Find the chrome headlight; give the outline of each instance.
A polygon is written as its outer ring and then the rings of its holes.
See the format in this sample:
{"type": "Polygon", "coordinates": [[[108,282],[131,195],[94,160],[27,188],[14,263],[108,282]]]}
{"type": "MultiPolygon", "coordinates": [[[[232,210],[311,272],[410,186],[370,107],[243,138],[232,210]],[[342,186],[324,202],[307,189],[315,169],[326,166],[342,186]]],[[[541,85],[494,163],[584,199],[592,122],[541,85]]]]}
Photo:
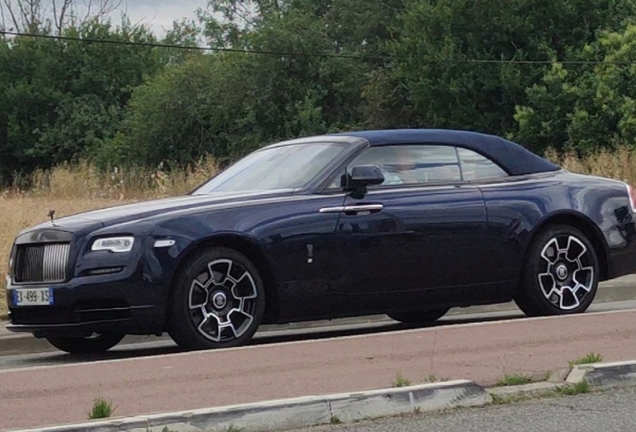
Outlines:
{"type": "Polygon", "coordinates": [[[134,242],[134,237],[111,237],[109,238],[104,238],[95,240],[91,248],[92,251],[109,251],[117,253],[131,252],[134,242]]]}

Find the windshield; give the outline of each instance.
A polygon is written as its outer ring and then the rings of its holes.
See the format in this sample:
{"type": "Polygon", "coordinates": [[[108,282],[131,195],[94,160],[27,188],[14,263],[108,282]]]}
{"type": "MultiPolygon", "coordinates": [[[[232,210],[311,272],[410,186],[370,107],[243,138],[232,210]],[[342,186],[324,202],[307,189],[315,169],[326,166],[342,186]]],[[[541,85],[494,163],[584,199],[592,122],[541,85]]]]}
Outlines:
{"type": "Polygon", "coordinates": [[[225,170],[193,192],[194,195],[222,192],[264,191],[282,189],[293,189],[301,187],[308,183],[339,155],[345,150],[345,145],[333,143],[314,143],[312,144],[302,144],[288,145],[260,150],[250,154],[225,170]]]}

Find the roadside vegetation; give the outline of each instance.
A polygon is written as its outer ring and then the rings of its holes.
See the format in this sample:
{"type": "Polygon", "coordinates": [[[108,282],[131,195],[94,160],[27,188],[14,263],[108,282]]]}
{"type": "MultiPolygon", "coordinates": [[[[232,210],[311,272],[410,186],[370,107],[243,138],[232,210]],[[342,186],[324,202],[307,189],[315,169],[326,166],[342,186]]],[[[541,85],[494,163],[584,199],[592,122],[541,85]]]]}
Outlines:
{"type": "Polygon", "coordinates": [[[497,385],[502,387],[507,386],[515,386],[529,384],[538,380],[526,375],[516,374],[507,374],[497,382],[497,385]]]}
{"type": "Polygon", "coordinates": [[[88,420],[110,418],[115,410],[110,401],[105,399],[101,397],[95,399],[92,407],[88,413],[88,420]]]}
{"type": "Polygon", "coordinates": [[[595,353],[590,353],[580,358],[573,360],[569,362],[570,367],[573,367],[577,365],[589,364],[598,363],[602,362],[603,358],[601,354],[595,353]]]}

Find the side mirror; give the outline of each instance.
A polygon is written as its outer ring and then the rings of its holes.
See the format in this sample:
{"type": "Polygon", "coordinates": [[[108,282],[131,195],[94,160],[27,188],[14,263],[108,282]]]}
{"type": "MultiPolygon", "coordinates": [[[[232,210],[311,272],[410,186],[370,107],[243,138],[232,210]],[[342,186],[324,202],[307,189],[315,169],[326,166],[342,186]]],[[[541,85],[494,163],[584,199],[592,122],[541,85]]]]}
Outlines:
{"type": "Polygon", "coordinates": [[[351,173],[349,177],[349,185],[354,189],[365,188],[368,186],[382,184],[385,180],[383,173],[378,166],[372,165],[358,165],[360,166],[355,166],[351,169],[351,173]]]}

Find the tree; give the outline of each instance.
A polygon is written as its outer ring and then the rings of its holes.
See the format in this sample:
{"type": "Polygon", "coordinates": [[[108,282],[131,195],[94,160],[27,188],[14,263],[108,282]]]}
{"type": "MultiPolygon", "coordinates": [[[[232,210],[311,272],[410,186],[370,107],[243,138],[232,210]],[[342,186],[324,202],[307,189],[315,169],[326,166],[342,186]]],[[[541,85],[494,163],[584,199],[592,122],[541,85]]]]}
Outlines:
{"type": "MultiPolygon", "coordinates": [[[[207,152],[220,159],[237,157],[273,141],[353,127],[361,122],[361,93],[369,66],[363,59],[322,57],[335,54],[333,40],[325,31],[326,22],[304,9],[291,9],[283,14],[271,13],[261,17],[257,28],[243,35],[239,43],[263,54],[235,53],[211,53],[200,58],[190,57],[181,65],[170,66],[160,75],[144,84],[134,92],[124,126],[118,138],[104,148],[102,161],[131,162],[155,166],[163,162],[165,166],[191,164],[207,152]]],[[[356,52],[345,47],[343,51],[349,54],[356,52]]]]}
{"type": "MultiPolygon", "coordinates": [[[[2,103],[0,118],[0,183],[12,182],[16,173],[29,173],[37,168],[49,168],[61,162],[89,158],[93,152],[116,133],[133,88],[143,83],[147,76],[155,74],[163,65],[163,60],[154,49],[142,46],[103,44],[81,41],[62,41],[25,37],[17,37],[9,40],[0,41],[0,83],[2,103]]],[[[108,23],[91,22],[80,27],[65,29],[63,36],[82,39],[106,39],[124,41],[153,42],[155,38],[143,27],[132,26],[124,20],[121,27],[115,29],[108,23]]]]}
{"type": "Polygon", "coordinates": [[[543,149],[554,146],[557,150],[572,149],[583,153],[627,143],[631,144],[636,141],[636,25],[630,25],[622,32],[603,31],[597,41],[586,45],[570,58],[580,61],[602,63],[565,65],[556,61],[540,81],[527,90],[527,105],[517,107],[515,118],[519,125],[518,139],[530,148],[543,149]]]}
{"type": "MultiPolygon", "coordinates": [[[[548,66],[540,64],[515,64],[508,61],[547,61],[564,57],[593,41],[600,29],[616,30],[622,27],[625,18],[635,15],[636,3],[632,0],[413,0],[393,28],[401,33],[397,39],[388,43],[387,53],[397,58],[390,67],[390,76],[381,77],[385,85],[384,93],[397,95],[387,106],[407,110],[410,126],[465,128],[499,134],[514,132],[516,125],[513,117],[516,105],[525,105],[526,96],[525,89],[539,81],[548,66]]],[[[388,123],[399,124],[403,119],[393,117],[388,123]]]]}

